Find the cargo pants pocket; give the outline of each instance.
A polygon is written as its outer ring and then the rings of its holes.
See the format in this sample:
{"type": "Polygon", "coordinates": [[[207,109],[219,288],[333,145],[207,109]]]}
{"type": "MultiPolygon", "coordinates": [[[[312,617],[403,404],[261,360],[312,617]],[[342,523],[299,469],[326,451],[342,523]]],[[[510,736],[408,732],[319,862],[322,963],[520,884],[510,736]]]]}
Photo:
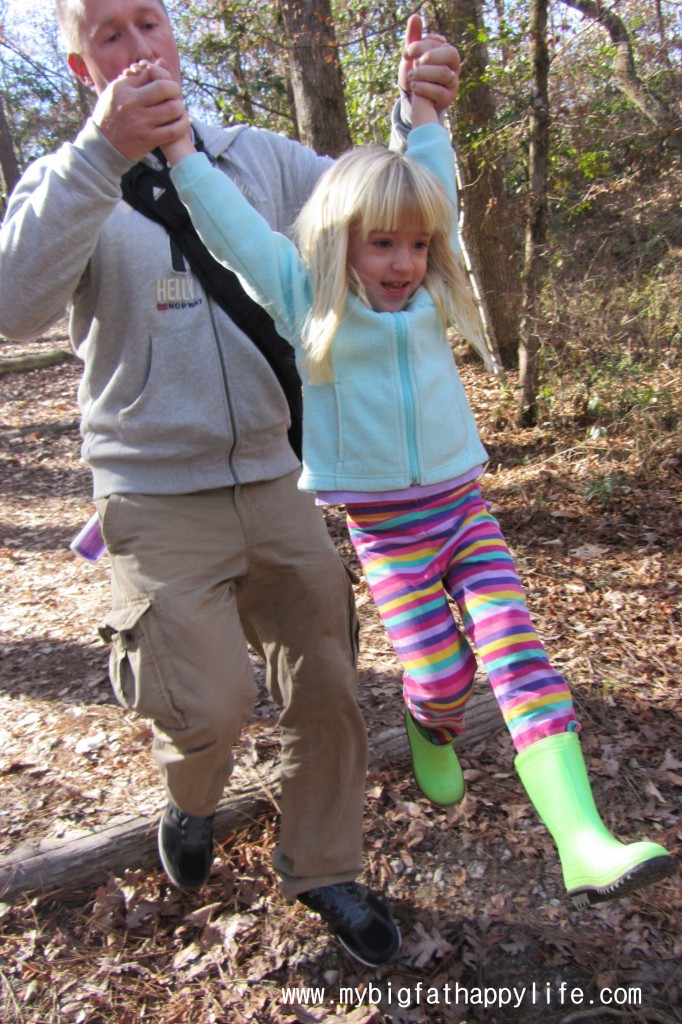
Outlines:
{"type": "Polygon", "coordinates": [[[151,719],[163,729],[185,728],[184,716],[173,701],[165,674],[160,668],[162,641],[154,616],[151,599],[141,594],[121,607],[112,609],[98,628],[99,635],[111,648],[109,659],[109,674],[116,698],[125,707],[151,719]]]}

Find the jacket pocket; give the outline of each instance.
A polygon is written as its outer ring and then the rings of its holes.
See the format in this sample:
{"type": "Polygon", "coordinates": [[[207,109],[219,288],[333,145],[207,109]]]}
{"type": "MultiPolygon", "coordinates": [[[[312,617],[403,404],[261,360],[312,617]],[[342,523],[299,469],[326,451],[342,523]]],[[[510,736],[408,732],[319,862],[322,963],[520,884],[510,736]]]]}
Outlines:
{"type": "MultiPolygon", "coordinates": [[[[219,446],[223,450],[231,436],[230,418],[220,357],[215,339],[211,335],[182,332],[169,332],[163,336],[152,335],[145,350],[136,352],[135,366],[137,370],[138,390],[134,396],[121,396],[118,400],[117,430],[120,443],[158,453],[170,452],[185,457],[219,446]]],[[[93,427],[97,425],[97,409],[94,405],[90,417],[93,427]]]]}
{"type": "Polygon", "coordinates": [[[369,395],[367,379],[350,378],[335,384],[335,395],[338,412],[338,471],[351,487],[360,487],[365,483],[372,486],[368,489],[380,489],[385,482],[387,487],[403,486],[409,483],[409,464],[403,453],[406,448],[406,429],[396,387],[374,387],[369,395]]]}
{"type": "Polygon", "coordinates": [[[168,662],[162,658],[162,639],[155,617],[151,599],[142,595],[130,599],[123,607],[112,609],[99,627],[99,634],[106,643],[110,643],[109,672],[115,695],[123,706],[153,721],[165,729],[184,728],[186,724],[182,713],[173,702],[168,681],[159,669],[160,664],[168,662]]]}

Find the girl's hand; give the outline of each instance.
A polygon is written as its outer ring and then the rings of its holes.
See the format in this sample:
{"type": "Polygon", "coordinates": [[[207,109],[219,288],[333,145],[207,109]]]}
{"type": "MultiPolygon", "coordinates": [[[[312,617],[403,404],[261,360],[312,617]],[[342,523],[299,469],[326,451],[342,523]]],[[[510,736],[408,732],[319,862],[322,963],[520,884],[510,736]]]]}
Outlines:
{"type": "MultiPolygon", "coordinates": [[[[177,132],[178,137],[160,146],[170,166],[174,166],[184,157],[196,151],[193,144],[189,116],[183,103],[182,114],[177,126],[185,129],[183,133],[177,132]]],[[[121,76],[133,84],[141,86],[156,81],[172,81],[172,77],[161,59],[155,63],[144,60],[134,63],[124,70],[121,76]]]]}
{"type": "Polygon", "coordinates": [[[113,146],[131,161],[135,163],[156,147],[172,144],[190,132],[189,118],[183,101],[180,87],[162,65],[141,61],[126,69],[102,91],[92,115],[94,122],[113,146]]]}
{"type": "Polygon", "coordinates": [[[430,101],[437,115],[443,113],[455,100],[459,86],[461,62],[458,51],[444,37],[434,33],[422,34],[422,18],[418,15],[411,15],[407,23],[404,49],[399,68],[398,82],[401,89],[412,99],[418,96],[430,101]]]}

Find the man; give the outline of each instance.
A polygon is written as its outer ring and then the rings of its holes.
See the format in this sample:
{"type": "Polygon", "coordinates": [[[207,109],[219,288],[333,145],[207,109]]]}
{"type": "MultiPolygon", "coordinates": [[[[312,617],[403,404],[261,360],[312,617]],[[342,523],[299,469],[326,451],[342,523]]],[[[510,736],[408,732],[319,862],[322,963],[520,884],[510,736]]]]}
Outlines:
{"type": "MultiPolygon", "coordinates": [[[[74,75],[98,94],[95,111],[73,143],[29,166],[12,196],[0,236],[0,331],[12,338],[36,335],[70,306],[70,340],[85,366],[78,396],[82,416],[83,458],[92,470],[95,502],[111,559],[112,606],[101,632],[112,644],[109,672],[119,701],[153,720],[153,750],[169,799],[159,827],[159,856],[172,883],[184,889],[199,889],[211,870],[213,813],[232,769],[232,748],[252,711],[255,689],[246,640],[266,659],[268,688],[281,708],[281,832],[274,859],[284,897],[298,900],[321,915],[353,957],[371,966],[392,960],[401,946],[398,930],[382,900],[359,883],[367,742],[356,698],[356,622],[352,590],[318,510],[297,487],[300,464],[288,442],[289,409],[272,369],[253,343],[202,287],[164,229],[121,201],[121,177],[138,161],[184,132],[179,55],[162,0],[57,0],[59,17],[74,75]],[[119,75],[131,62],[162,59],[172,78],[136,88],[119,75]]],[[[218,130],[197,123],[193,128],[216,165],[233,178],[275,229],[286,231],[328,162],[290,140],[259,129],[218,130]]],[[[412,87],[443,109],[455,98],[459,57],[440,36],[421,37],[421,21],[412,19],[399,79],[405,96],[412,87]]]]}

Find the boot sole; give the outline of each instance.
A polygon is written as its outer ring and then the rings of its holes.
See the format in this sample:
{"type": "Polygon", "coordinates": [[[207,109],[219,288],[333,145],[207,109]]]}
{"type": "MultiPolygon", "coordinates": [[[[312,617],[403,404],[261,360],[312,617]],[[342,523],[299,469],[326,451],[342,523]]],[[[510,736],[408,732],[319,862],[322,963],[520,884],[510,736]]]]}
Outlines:
{"type": "Polygon", "coordinates": [[[608,886],[598,887],[584,887],[567,891],[568,895],[578,909],[620,898],[651,884],[669,877],[673,873],[674,865],[672,857],[666,855],[652,858],[635,866],[608,886]]]}

